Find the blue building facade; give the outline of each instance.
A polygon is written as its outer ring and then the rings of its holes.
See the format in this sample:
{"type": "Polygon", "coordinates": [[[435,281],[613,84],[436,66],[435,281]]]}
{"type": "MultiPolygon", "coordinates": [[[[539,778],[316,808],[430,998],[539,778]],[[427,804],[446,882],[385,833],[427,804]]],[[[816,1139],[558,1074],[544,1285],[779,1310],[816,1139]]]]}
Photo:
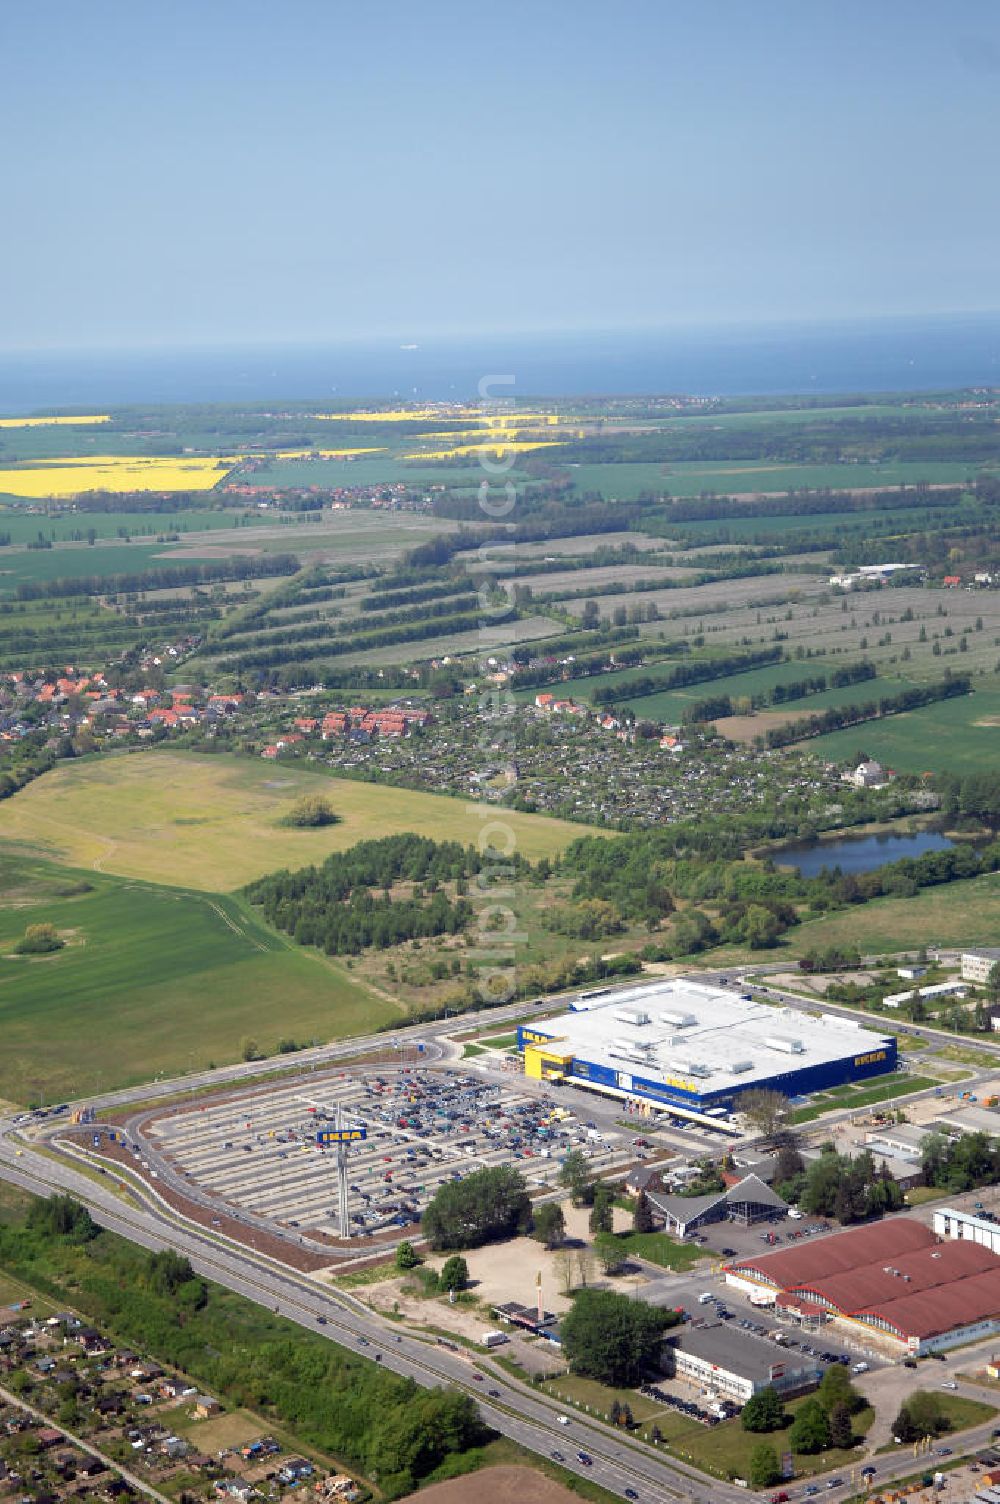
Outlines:
{"type": "Polygon", "coordinates": [[[526,1070],[529,1075],[564,1079],[600,1089],[610,1089],[666,1107],[675,1106],[696,1110],[737,1105],[740,1094],[748,1090],[773,1089],[788,1097],[804,1096],[829,1088],[893,1072],[898,1062],[897,1042],[894,1036],[872,1038],[871,1045],[835,1059],[778,1071],[767,1077],[757,1074],[743,1083],[705,1091],[692,1090],[689,1083],[663,1076],[657,1077],[576,1056],[568,1057],[565,1037],[535,1025],[518,1025],[517,1048],[522,1055],[533,1050],[542,1057],[549,1046],[562,1056],[557,1069],[526,1070]]]}

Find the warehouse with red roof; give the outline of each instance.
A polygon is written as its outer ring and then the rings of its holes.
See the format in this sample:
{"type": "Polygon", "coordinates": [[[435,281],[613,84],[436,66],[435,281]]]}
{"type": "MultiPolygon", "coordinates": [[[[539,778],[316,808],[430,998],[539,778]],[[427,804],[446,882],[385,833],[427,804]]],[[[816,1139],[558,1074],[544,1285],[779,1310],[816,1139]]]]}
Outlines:
{"type": "Polygon", "coordinates": [[[965,1240],[942,1240],[927,1226],[911,1218],[897,1217],[773,1252],[745,1257],[726,1266],[726,1279],[758,1301],[770,1295],[778,1313],[810,1325],[831,1321],[845,1337],[861,1338],[872,1345],[921,1353],[986,1337],[1000,1329],[1000,1257],[990,1249],[965,1240]]]}

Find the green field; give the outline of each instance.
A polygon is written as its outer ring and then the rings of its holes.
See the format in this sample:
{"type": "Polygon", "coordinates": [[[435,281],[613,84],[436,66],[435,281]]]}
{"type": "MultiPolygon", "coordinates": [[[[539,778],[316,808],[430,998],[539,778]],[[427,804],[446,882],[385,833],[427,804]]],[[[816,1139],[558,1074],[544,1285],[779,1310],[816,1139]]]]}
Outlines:
{"type": "MultiPolygon", "coordinates": [[[[859,748],[886,766],[903,772],[946,771],[963,774],[995,768],[1000,757],[1000,690],[988,689],[878,721],[827,734],[804,745],[833,760],[851,759],[859,748]]],[[[953,671],[961,671],[961,659],[952,661],[953,671]]],[[[870,686],[854,686],[863,691],[870,686]]],[[[858,698],[871,698],[866,693],[858,698]]]]}
{"type": "Polygon", "coordinates": [[[0,508],[0,534],[9,534],[13,545],[25,545],[36,540],[39,534],[55,543],[83,541],[90,530],[101,540],[121,540],[122,528],[132,537],[148,537],[155,540],[160,536],[263,526],[268,520],[267,515],[256,511],[245,512],[232,509],[203,509],[161,513],[120,511],[107,513],[66,511],[49,515],[27,510],[28,502],[6,509],[0,508]]]}
{"type": "Polygon", "coordinates": [[[170,545],[137,543],[133,544],[104,544],[56,547],[51,549],[26,551],[0,550],[0,597],[14,594],[18,584],[88,576],[136,573],[151,567],[161,567],[168,562],[170,545]]]}
{"type": "Polygon", "coordinates": [[[867,538],[877,535],[890,537],[894,534],[948,525],[975,514],[968,509],[958,516],[953,509],[920,507],[909,509],[866,510],[844,513],[833,512],[713,518],[696,521],[674,520],[667,511],[664,515],[664,527],[672,537],[694,545],[702,541],[731,544],[750,543],[795,542],[798,538],[809,539],[818,535],[838,542],[851,534],[867,538]]]}
{"type": "Polygon", "coordinates": [[[791,929],[785,938],[782,948],[797,956],[810,950],[839,944],[857,946],[864,952],[893,952],[938,944],[966,946],[995,943],[1000,930],[1000,875],[988,875],[921,890],[911,898],[884,898],[833,913],[791,929]]]}
{"type": "Polygon", "coordinates": [[[722,494],[742,494],[783,492],[794,489],[889,489],[898,485],[953,484],[972,479],[987,466],[958,461],[906,461],[877,464],[794,464],[736,460],[715,462],[685,461],[570,464],[565,467],[578,490],[584,492],[597,491],[609,499],[632,500],[643,492],[666,493],[678,497],[694,497],[706,491],[722,494]]]}
{"type": "MultiPolygon", "coordinates": [[[[254,486],[280,488],[371,486],[396,482],[464,486],[474,486],[484,473],[472,455],[471,464],[461,466],[401,461],[397,452],[387,449],[385,454],[353,459],[274,460],[255,469],[249,478],[254,486]]],[[[520,479],[520,471],[505,471],[505,479],[520,479]]],[[[384,441],[373,436],[370,442],[372,446],[384,441]]],[[[363,441],[353,437],[350,442],[361,447],[363,441]]],[[[413,451],[412,438],[405,448],[413,451]]],[[[336,447],[331,439],[328,447],[336,447]]]]}
{"type": "Polygon", "coordinates": [[[879,1104],[927,1090],[939,1084],[936,1079],[920,1076],[895,1075],[883,1078],[880,1083],[863,1090],[847,1091],[841,1094],[830,1092],[818,1095],[810,1106],[795,1110],[790,1114],[789,1121],[798,1124],[814,1121],[826,1113],[839,1109],[851,1110],[879,1104]]]}
{"type": "Polygon", "coordinates": [[[247,1037],[272,1054],[280,1037],[325,1039],[372,1030],[400,1015],[395,1005],[358,985],[342,967],[318,954],[295,946],[261,924],[250,910],[235,899],[119,879],[6,857],[0,882],[0,1025],[5,1046],[0,1054],[0,1096],[19,1101],[73,1097],[149,1079],[160,1071],[172,1074],[238,1059],[247,1037]],[[53,923],[66,943],[65,948],[43,957],[15,957],[11,949],[28,924],[53,923]]]}
{"type": "Polygon", "coordinates": [[[107,756],[63,763],[0,804],[0,842],[16,843],[21,852],[52,857],[77,867],[213,892],[231,891],[268,872],[307,865],[360,840],[405,831],[474,845],[485,827],[496,821],[513,832],[516,848],[531,859],[557,853],[580,834],[579,827],[552,818],[469,806],[460,800],[387,786],[339,779],[257,759],[155,750],[127,756],[107,756]],[[301,793],[326,793],[340,819],[337,825],[301,831],[280,823],[301,793]]]}
{"type": "MultiPolygon", "coordinates": [[[[733,699],[761,692],[777,683],[793,682],[823,672],[823,664],[812,663],[777,665],[767,668],[639,698],[628,698],[627,703],[640,716],[659,721],[678,721],[690,705],[718,695],[730,695],[733,699]],[[777,674],[777,669],[787,669],[791,672],[777,674]]],[[[881,677],[863,683],[834,688],[768,709],[796,718],[807,716],[828,707],[864,702],[898,692],[906,687],[903,680],[881,677]]]]}

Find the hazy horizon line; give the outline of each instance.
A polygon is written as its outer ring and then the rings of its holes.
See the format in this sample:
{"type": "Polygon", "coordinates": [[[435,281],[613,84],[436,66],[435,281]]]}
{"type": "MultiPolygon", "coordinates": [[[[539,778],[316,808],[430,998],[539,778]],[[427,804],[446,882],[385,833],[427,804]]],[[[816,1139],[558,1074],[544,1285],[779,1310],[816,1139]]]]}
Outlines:
{"type": "Polygon", "coordinates": [[[0,345],[0,359],[33,356],[118,356],[213,352],[232,353],[278,350],[314,350],[382,344],[419,348],[420,344],[539,339],[569,340],[643,336],[652,338],[768,331],[856,329],[860,326],[920,326],[1000,319],[1000,306],[994,308],[907,313],[754,317],[657,323],[575,326],[529,326],[516,328],[371,331],[344,335],[227,337],[166,339],[141,343],[96,345],[91,343],[69,344],[0,345]]]}

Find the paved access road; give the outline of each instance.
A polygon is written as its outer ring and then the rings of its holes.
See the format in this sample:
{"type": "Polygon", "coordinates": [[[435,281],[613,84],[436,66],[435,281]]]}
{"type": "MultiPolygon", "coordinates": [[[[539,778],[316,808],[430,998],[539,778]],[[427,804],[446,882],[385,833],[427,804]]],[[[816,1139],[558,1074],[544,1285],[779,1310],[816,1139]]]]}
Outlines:
{"type": "Polygon", "coordinates": [[[559,1409],[491,1365],[478,1366],[470,1356],[400,1332],[346,1292],[329,1292],[281,1265],[190,1226],[152,1195],[141,1194],[141,1206],[128,1205],[111,1191],[68,1166],[10,1142],[8,1125],[0,1125],[0,1176],[41,1196],[64,1190],[79,1199],[105,1227],[149,1249],[172,1248],[188,1257],[199,1273],[313,1331],[339,1343],[424,1386],[451,1385],[475,1397],[486,1424],[544,1457],[560,1451],[564,1466],[622,1496],[632,1488],[644,1504],[732,1504],[753,1496],[731,1485],[710,1481],[696,1470],[617,1435],[611,1428],[574,1414],[569,1427],[558,1424],[559,1409]],[[591,1459],[589,1466],[578,1458],[581,1451],[591,1459]]]}

